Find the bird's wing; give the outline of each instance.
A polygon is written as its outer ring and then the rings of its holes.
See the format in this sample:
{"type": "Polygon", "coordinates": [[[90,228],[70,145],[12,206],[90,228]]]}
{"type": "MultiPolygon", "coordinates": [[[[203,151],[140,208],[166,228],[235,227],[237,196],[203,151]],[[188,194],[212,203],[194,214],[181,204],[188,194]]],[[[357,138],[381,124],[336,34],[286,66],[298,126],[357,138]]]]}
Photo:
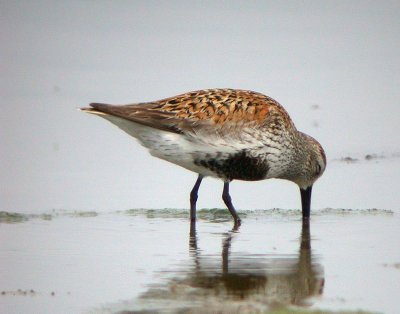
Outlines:
{"type": "Polygon", "coordinates": [[[118,117],[144,125],[150,127],[166,131],[177,133],[183,133],[179,126],[179,124],[183,122],[183,119],[178,118],[172,113],[164,112],[156,110],[150,110],[141,104],[133,105],[121,105],[123,106],[105,104],[99,103],[92,103],[89,105],[93,108],[84,108],[81,110],[100,115],[105,114],[110,115],[118,117]]]}
{"type": "Polygon", "coordinates": [[[294,126],[288,114],[280,104],[271,98],[262,94],[250,91],[227,89],[211,89],[192,92],[153,102],[118,106],[95,103],[91,104],[92,109],[84,109],[84,110],[112,115],[154,128],[177,133],[218,133],[222,135],[238,133],[245,128],[257,128],[261,127],[278,128],[285,124],[285,128],[294,126]]]}

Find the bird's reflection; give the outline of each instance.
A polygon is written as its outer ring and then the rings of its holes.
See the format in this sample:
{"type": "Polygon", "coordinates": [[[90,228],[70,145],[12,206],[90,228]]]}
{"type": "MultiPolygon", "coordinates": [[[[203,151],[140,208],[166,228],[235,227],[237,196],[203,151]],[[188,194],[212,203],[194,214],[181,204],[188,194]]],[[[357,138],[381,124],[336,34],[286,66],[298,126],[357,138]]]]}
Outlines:
{"type": "Polygon", "coordinates": [[[322,294],[324,284],[323,269],[321,265],[315,262],[312,254],[309,222],[305,220],[302,224],[298,255],[259,254],[255,256],[246,256],[242,254],[230,254],[233,237],[239,232],[239,227],[235,227],[231,232],[227,233],[223,241],[220,268],[216,270],[215,260],[203,259],[197,244],[197,233],[194,225],[191,226],[189,244],[191,253],[194,259],[195,269],[190,276],[190,286],[209,290],[209,292],[221,296],[241,299],[252,298],[263,298],[263,303],[278,305],[305,305],[308,298],[322,294]]]}
{"type": "MultiPolygon", "coordinates": [[[[168,308],[172,311],[176,310],[193,313],[203,313],[223,310],[231,309],[226,312],[236,312],[235,306],[244,307],[250,307],[250,312],[257,308],[265,309],[271,306],[297,305],[301,306],[310,304],[310,297],[322,294],[324,284],[323,269],[321,265],[316,262],[312,254],[309,223],[306,222],[302,224],[298,253],[285,255],[265,252],[255,254],[247,253],[233,253],[231,248],[235,241],[240,239],[239,226],[223,235],[222,250],[221,255],[207,255],[199,248],[196,230],[193,223],[190,228],[189,245],[192,265],[178,266],[176,270],[168,270],[169,276],[163,285],[147,290],[140,299],[162,307],[164,311],[168,308]],[[205,312],[201,310],[206,304],[207,308],[205,312]]],[[[159,309],[149,306],[156,314],[159,309]]]]}

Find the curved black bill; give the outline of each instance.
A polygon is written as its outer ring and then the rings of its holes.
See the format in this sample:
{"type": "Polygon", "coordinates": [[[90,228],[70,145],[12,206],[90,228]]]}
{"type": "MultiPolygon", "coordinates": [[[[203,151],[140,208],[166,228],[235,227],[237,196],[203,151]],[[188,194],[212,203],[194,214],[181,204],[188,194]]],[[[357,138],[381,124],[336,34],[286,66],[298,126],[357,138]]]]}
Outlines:
{"type": "Polygon", "coordinates": [[[307,220],[310,216],[311,198],[312,186],[309,187],[305,189],[300,188],[301,197],[302,207],[302,215],[303,219],[307,218],[307,220]]]}

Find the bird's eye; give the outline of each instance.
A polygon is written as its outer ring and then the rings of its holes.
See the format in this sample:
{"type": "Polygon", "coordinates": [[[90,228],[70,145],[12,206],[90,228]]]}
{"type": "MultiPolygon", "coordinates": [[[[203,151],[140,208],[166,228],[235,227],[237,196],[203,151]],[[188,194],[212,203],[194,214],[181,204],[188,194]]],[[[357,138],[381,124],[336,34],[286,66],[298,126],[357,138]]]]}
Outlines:
{"type": "Polygon", "coordinates": [[[316,170],[316,174],[319,175],[320,174],[322,169],[320,164],[317,164],[316,170]]]}

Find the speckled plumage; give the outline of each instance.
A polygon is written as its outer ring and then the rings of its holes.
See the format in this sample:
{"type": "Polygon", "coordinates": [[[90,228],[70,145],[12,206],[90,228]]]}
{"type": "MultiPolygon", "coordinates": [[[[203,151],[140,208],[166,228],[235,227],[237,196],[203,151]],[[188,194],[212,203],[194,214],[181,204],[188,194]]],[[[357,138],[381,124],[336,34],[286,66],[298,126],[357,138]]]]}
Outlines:
{"type": "Polygon", "coordinates": [[[310,187],[325,169],[326,159],[321,145],[311,137],[298,131],[284,108],[275,100],[262,94],[246,90],[224,89],[210,89],[191,92],[157,101],[118,106],[95,103],[91,104],[91,108],[84,108],[85,111],[99,115],[113,123],[129,134],[138,139],[143,146],[147,147],[152,155],[166,160],[198,173],[200,177],[209,176],[217,177],[228,183],[233,180],[259,180],[271,178],[278,178],[290,180],[298,184],[301,189],[305,190],[310,187]]]}

